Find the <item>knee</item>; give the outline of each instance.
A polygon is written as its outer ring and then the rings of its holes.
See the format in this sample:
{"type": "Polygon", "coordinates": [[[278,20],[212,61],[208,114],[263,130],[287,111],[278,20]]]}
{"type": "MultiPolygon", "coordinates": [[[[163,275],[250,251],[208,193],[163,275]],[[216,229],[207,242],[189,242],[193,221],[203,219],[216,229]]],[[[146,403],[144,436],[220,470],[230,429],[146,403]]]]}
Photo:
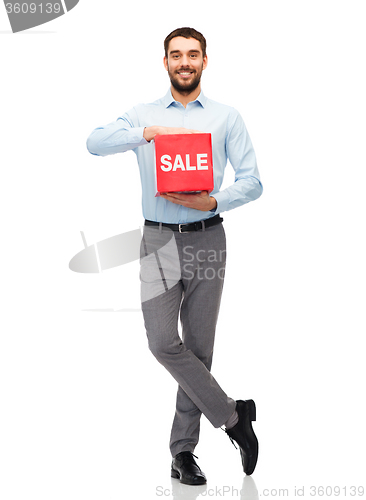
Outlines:
{"type": "Polygon", "coordinates": [[[148,345],[151,352],[158,361],[164,364],[164,361],[175,355],[176,355],[185,350],[185,347],[181,341],[170,342],[166,342],[162,339],[156,339],[148,338],[148,345]]]}

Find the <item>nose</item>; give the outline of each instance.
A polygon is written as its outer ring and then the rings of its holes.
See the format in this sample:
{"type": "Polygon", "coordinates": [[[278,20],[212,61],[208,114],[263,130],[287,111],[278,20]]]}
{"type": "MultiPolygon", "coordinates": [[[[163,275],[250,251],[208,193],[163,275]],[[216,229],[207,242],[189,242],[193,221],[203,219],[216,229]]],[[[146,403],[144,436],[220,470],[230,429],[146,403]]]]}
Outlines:
{"type": "Polygon", "coordinates": [[[184,66],[188,66],[190,65],[190,61],[188,55],[183,55],[181,61],[181,65],[184,66]]]}

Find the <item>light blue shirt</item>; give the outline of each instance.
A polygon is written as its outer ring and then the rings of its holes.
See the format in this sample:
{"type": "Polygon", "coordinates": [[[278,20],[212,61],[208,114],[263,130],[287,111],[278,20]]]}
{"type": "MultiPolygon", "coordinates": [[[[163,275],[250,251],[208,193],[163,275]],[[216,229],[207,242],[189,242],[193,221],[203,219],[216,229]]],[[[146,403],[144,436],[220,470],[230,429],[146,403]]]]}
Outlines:
{"type": "Polygon", "coordinates": [[[149,220],[168,223],[187,223],[202,220],[235,208],[258,198],[263,190],[251,141],[242,118],[236,109],[209,99],[201,92],[198,98],[185,107],[179,102],[175,101],[170,90],[164,97],[150,104],[139,104],[112,123],[94,130],[87,140],[87,147],[90,153],[100,156],[104,156],[133,150],[137,157],[142,187],[142,205],[144,218],[149,220]],[[211,133],[212,139],[214,179],[214,190],[209,194],[217,200],[217,210],[205,212],[185,207],[156,196],[154,141],[148,142],[143,138],[144,128],[151,126],[180,127],[198,130],[205,133],[211,133]],[[228,159],[235,172],[235,183],[220,191],[228,159]]]}

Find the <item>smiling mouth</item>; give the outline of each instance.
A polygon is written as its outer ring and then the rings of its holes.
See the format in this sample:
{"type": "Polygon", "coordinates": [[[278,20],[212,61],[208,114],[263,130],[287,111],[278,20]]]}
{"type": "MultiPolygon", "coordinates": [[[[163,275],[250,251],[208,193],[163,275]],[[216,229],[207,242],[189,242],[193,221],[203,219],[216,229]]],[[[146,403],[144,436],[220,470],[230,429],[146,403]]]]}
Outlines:
{"type": "Polygon", "coordinates": [[[183,78],[189,78],[192,74],[193,76],[193,71],[178,71],[177,74],[183,78]]]}

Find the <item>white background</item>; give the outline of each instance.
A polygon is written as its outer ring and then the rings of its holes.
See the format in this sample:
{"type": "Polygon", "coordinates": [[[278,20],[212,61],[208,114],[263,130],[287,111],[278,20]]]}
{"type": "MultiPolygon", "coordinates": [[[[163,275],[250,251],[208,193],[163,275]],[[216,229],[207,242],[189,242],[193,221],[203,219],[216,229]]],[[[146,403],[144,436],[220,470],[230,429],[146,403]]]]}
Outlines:
{"type": "MultiPolygon", "coordinates": [[[[4,8],[0,7],[1,93],[1,372],[0,415],[1,499],[78,499],[173,498],[168,444],[177,385],[148,351],[139,303],[138,261],[97,275],[72,273],[68,267],[69,260],[84,247],[79,231],[83,230],[88,244],[142,226],[141,191],[134,153],[101,158],[88,154],[84,143],[93,128],[111,122],[138,102],[150,102],[165,94],[170,84],[162,64],[164,37],[178,26],[194,26],[207,38],[209,65],[202,77],[203,90],[209,98],[234,106],[241,112],[255,148],[264,189],[261,199],[224,215],[228,246],[227,276],[218,326],[213,375],[233,399],[255,398],[257,405],[256,429],[261,449],[256,473],[244,482],[239,455],[223,432],[213,428],[203,416],[197,456],[208,478],[207,491],[178,488],[174,498],[212,497],[215,487],[227,498],[239,498],[243,484],[247,492],[240,498],[256,498],[257,494],[281,496],[279,489],[287,489],[289,498],[301,487],[310,499],[310,486],[342,486],[340,499],[352,494],[351,486],[365,486],[365,409],[364,400],[365,270],[365,40],[364,1],[169,1],[141,2],[83,0],[65,16],[27,32],[12,34],[4,8]],[[85,309],[111,309],[119,312],[89,311],[85,309]]],[[[226,185],[234,179],[228,164],[226,185]]]]}

